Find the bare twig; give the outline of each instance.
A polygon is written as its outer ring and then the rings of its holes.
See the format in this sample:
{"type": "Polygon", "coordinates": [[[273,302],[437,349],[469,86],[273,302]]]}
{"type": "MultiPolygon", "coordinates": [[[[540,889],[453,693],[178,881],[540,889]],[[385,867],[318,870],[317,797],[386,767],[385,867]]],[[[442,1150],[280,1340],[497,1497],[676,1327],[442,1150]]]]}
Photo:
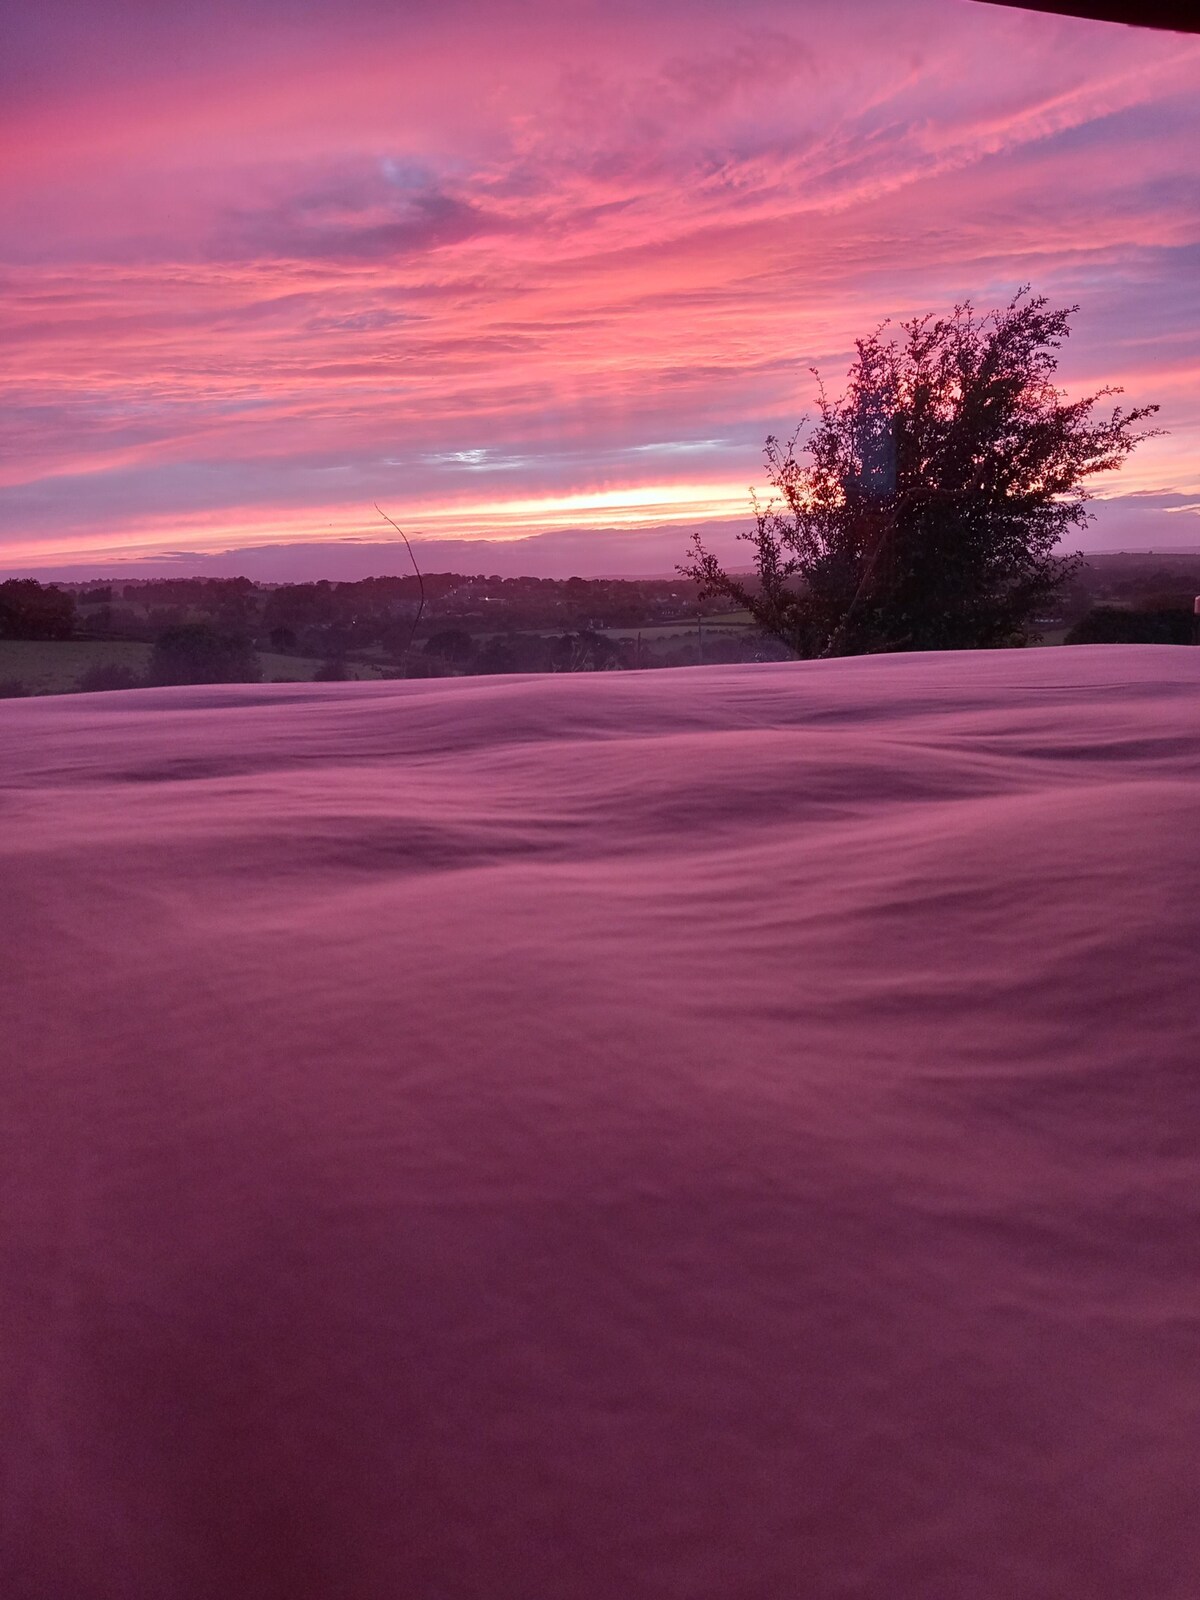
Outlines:
{"type": "Polygon", "coordinates": [[[408,654],[411,649],[422,616],[425,603],[425,591],[424,580],[408,537],[397,523],[375,503],[375,509],[386,522],[399,534],[405,545],[418,580],[419,588],[419,604],[401,660],[402,664],[406,664],[408,654]]]}

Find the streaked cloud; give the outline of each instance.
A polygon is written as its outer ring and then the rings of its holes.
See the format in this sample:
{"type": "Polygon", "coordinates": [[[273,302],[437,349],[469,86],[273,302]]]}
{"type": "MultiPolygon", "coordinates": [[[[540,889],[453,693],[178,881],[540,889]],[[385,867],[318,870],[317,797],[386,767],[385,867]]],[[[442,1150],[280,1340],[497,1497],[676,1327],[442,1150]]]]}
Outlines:
{"type": "MultiPolygon", "coordinates": [[[[789,430],[811,404],[813,364],[837,386],[856,336],[879,323],[964,299],[996,304],[1024,280],[1081,309],[1061,370],[1069,388],[1122,383],[1132,400],[1160,400],[1170,436],[1146,446],[1104,494],[1200,495],[1200,42],[947,0],[715,7],[710,4],[398,7],[355,0],[337,16],[309,5],[80,7],[59,0],[21,14],[14,31],[0,168],[0,430],[0,564],[111,550],[207,549],[262,540],[364,535],[378,499],[428,537],[730,518],[759,474],[763,435],[789,430]]],[[[1163,542],[1190,518],[1164,519],[1163,542]]]]}

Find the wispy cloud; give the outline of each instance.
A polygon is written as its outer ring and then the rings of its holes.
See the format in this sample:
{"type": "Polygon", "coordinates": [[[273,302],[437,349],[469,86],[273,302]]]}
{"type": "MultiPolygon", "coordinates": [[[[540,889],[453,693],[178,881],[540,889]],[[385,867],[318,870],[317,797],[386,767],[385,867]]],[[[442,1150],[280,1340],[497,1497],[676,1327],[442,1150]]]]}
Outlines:
{"type": "Polygon", "coordinates": [[[1123,382],[1132,398],[1161,400],[1170,434],[1133,459],[1123,490],[1200,493],[1200,227],[1193,154],[1200,141],[1200,47],[1164,36],[943,0],[794,7],[755,0],[735,12],[684,0],[661,6],[402,6],[355,0],[337,18],[280,4],[82,8],[52,0],[18,17],[10,60],[0,187],[0,562],[76,547],[179,545],[358,529],[377,497],[432,530],[510,533],[520,525],[730,516],[730,497],[758,477],[762,435],[787,430],[811,404],[813,363],[838,383],[854,336],[879,322],[962,299],[992,304],[1026,280],[1082,307],[1062,371],[1073,388],[1123,382]]]}

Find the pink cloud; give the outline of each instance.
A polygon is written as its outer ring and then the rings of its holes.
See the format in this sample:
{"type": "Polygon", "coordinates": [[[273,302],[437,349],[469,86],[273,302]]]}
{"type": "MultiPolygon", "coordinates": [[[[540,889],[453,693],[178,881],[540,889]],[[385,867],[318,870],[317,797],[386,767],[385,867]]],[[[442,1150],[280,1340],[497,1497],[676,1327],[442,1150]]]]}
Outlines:
{"type": "Polygon", "coordinates": [[[22,18],[15,54],[24,72],[6,113],[12,156],[0,160],[0,335],[4,341],[0,562],[194,533],[200,540],[358,527],[377,497],[442,531],[460,515],[464,531],[511,530],[512,506],[597,518],[608,496],[678,491],[689,515],[728,516],[727,487],[757,479],[762,434],[790,428],[811,398],[810,363],[838,381],[853,337],[877,323],[968,297],[995,303],[1026,278],[1083,308],[1062,370],[1068,383],[1124,382],[1137,399],[1169,400],[1172,445],[1145,456],[1167,491],[1196,482],[1200,440],[1197,292],[1200,228],[1193,173],[1200,47],[1157,35],[939,0],[919,4],[705,9],[698,1],[661,10],[452,6],[434,15],[359,3],[337,28],[271,6],[215,12],[211,28],[172,6],[138,13],[127,51],[99,41],[105,9],[52,8],[22,18]]]}

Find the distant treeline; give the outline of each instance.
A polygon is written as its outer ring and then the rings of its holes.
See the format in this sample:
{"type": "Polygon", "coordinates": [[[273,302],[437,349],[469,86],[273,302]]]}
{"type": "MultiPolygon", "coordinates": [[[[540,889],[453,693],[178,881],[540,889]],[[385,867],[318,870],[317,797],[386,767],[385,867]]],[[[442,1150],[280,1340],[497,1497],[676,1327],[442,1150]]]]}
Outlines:
{"type": "MultiPolygon", "coordinates": [[[[739,618],[704,628],[720,608],[699,600],[696,584],[685,580],[539,579],[436,573],[341,582],[259,585],[248,579],[180,578],[56,585],[16,579],[0,586],[0,640],[73,641],[100,649],[119,643],[151,646],[146,670],[98,656],[75,676],[73,685],[85,691],[168,684],[257,681],[266,671],[279,679],[457,675],[480,673],[590,671],[783,658],[788,653],[739,618]]],[[[20,661],[0,662],[0,694],[29,693],[19,676],[20,661]]]]}
{"type": "MultiPolygon", "coordinates": [[[[252,681],[262,676],[260,653],[306,661],[308,675],[335,678],[355,675],[354,666],[376,676],[598,670],[785,658],[786,651],[743,619],[720,617],[720,601],[700,601],[696,583],[683,579],[553,579],[437,573],[417,576],[267,585],[244,578],[177,578],[67,584],[13,578],[0,583],[0,640],[133,641],[152,647],[146,675],[104,662],[87,671],[78,686],[101,689],[156,683],[252,681]]],[[[1054,614],[1038,619],[1045,632],[1071,643],[1107,642],[1188,643],[1193,640],[1192,601],[1200,586],[1200,556],[1093,556],[1073,577],[1054,614]]],[[[4,692],[23,692],[12,680],[4,692]]]]}
{"type": "Polygon", "coordinates": [[[59,640],[73,638],[76,626],[76,598],[72,593],[54,585],[42,585],[31,579],[11,579],[0,583],[0,638],[36,640],[59,640]]]}
{"type": "Polygon", "coordinates": [[[717,604],[698,602],[696,585],[686,580],[551,579],[435,573],[422,577],[383,577],[344,582],[257,585],[247,578],[178,578],[42,588],[31,580],[16,580],[0,587],[0,629],[6,637],[68,637],[73,633],[153,641],[164,628],[201,620],[243,632],[261,647],[328,655],[376,645],[386,648],[406,647],[423,593],[425,634],[450,621],[470,632],[558,628],[566,630],[639,627],[719,611],[717,604]],[[56,632],[44,632],[46,610],[54,610],[56,632]]]}

